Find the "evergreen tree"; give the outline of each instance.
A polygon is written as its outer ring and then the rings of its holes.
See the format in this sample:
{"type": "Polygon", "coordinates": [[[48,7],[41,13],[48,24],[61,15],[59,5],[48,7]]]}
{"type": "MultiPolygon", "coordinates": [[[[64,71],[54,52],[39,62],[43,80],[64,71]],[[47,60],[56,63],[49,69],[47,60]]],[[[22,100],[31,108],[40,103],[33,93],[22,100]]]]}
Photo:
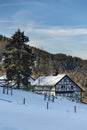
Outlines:
{"type": "Polygon", "coordinates": [[[28,42],[29,42],[29,38],[23,34],[25,33],[23,32],[22,32],[18,29],[17,33],[16,31],[15,33],[11,38],[9,41],[9,42],[6,47],[6,50],[4,54],[5,59],[4,60],[4,65],[6,72],[7,79],[9,82],[9,80],[13,81],[17,83],[17,88],[19,89],[21,84],[25,85],[23,86],[28,85],[28,79],[30,76],[32,71],[32,67],[34,62],[34,54],[33,56],[32,51],[29,45],[25,44],[28,42]]]}

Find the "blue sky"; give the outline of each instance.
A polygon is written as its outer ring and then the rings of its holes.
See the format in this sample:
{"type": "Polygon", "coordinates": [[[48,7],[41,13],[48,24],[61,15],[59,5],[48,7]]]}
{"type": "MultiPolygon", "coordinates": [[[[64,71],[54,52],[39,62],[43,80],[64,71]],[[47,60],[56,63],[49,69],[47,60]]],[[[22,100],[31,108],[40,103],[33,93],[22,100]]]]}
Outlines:
{"type": "Polygon", "coordinates": [[[87,59],[87,0],[1,0],[0,3],[0,33],[6,36],[11,37],[15,32],[19,28],[26,33],[24,34],[30,37],[30,45],[33,46],[38,47],[51,53],[62,53],[82,58],[83,59],[87,59]]]}

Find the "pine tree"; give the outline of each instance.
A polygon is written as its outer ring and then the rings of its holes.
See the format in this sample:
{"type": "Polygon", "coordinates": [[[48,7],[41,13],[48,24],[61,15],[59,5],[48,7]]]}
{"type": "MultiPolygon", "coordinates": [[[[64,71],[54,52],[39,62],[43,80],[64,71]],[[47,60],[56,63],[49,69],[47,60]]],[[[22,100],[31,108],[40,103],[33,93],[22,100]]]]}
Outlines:
{"type": "Polygon", "coordinates": [[[17,88],[19,89],[22,83],[25,87],[25,85],[28,85],[28,79],[30,76],[32,71],[32,67],[34,62],[34,54],[33,56],[32,51],[29,45],[25,44],[28,42],[29,42],[29,38],[23,34],[25,33],[23,32],[21,32],[19,28],[17,32],[15,32],[15,33],[11,38],[9,41],[9,42],[6,47],[6,50],[4,54],[4,65],[6,72],[7,79],[8,81],[10,80],[15,82],[16,84],[17,82],[17,88]]]}

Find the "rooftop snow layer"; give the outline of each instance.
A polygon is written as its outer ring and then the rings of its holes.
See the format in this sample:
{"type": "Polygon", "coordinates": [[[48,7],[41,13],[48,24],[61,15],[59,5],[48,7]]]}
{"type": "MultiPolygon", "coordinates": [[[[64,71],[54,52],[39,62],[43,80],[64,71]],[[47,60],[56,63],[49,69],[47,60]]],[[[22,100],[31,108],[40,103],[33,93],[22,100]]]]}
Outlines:
{"type": "MultiPolygon", "coordinates": [[[[6,78],[7,80],[6,75],[4,75],[0,77],[0,83],[3,82],[5,82],[6,78]]],[[[34,80],[31,76],[29,79],[28,77],[28,82],[33,83],[34,81],[34,80]]],[[[11,82],[14,84],[14,81],[11,82]]]]}
{"type": "Polygon", "coordinates": [[[53,75],[49,76],[44,76],[40,77],[31,84],[34,85],[39,86],[37,85],[42,86],[53,86],[62,79],[65,75],[66,74],[60,74],[56,76],[51,76],[53,75]]]}
{"type": "Polygon", "coordinates": [[[1,81],[2,80],[6,79],[6,75],[4,75],[0,77],[1,81]]]}

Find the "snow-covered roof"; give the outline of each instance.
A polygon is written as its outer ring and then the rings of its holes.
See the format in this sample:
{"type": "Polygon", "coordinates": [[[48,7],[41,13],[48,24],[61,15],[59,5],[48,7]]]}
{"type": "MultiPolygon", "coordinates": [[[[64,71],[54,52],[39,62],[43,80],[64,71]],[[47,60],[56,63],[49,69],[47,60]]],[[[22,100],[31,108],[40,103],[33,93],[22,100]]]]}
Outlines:
{"type": "Polygon", "coordinates": [[[32,83],[32,85],[41,86],[53,86],[61,80],[65,75],[66,74],[59,74],[56,76],[51,76],[53,75],[49,76],[44,76],[40,77],[32,83]]]}
{"type": "Polygon", "coordinates": [[[31,76],[28,80],[28,82],[32,83],[31,84],[35,81],[31,76]]]}
{"type": "Polygon", "coordinates": [[[0,80],[5,80],[6,79],[6,75],[4,75],[0,77],[0,80]]]}
{"type": "MultiPolygon", "coordinates": [[[[7,79],[6,76],[7,75],[4,75],[0,77],[0,80],[3,80],[7,79]]],[[[33,83],[35,80],[31,77],[27,80],[31,83],[33,83]]]]}

